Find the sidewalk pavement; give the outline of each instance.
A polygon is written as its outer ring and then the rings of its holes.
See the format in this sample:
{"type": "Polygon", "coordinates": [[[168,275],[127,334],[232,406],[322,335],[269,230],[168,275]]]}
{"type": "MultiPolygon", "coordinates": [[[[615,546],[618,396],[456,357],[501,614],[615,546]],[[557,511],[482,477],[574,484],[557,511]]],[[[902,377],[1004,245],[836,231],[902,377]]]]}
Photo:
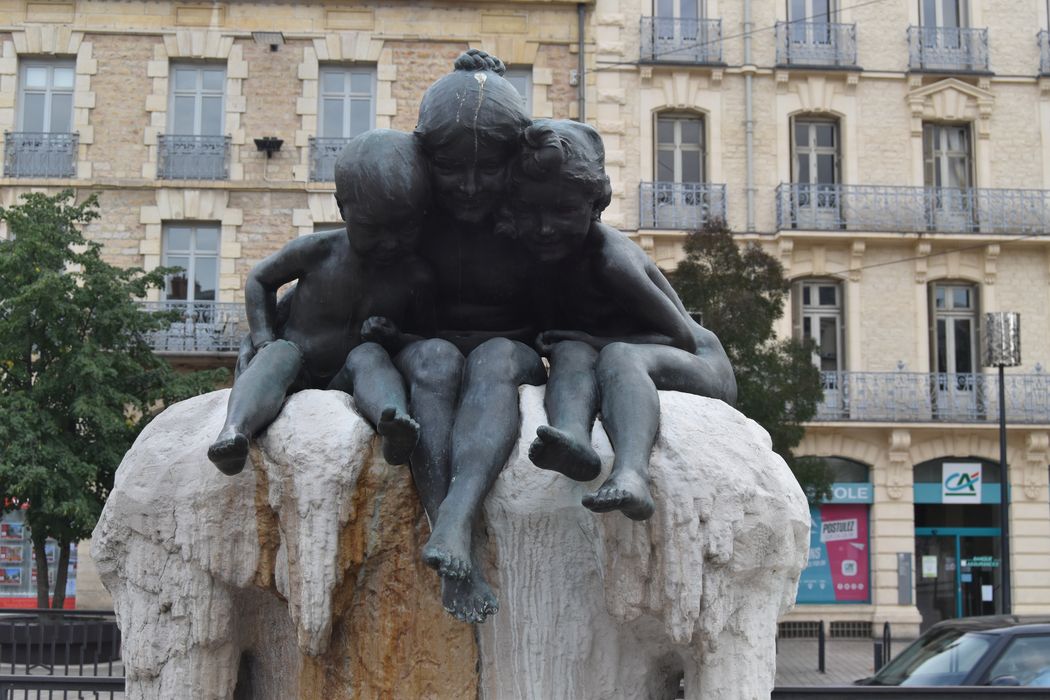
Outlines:
{"type": "MultiPolygon", "coordinates": [[[[850,685],[855,680],[872,675],[874,667],[874,640],[838,639],[827,638],[825,650],[825,674],[818,671],[817,639],[778,639],[776,686],[795,686],[850,685]]],[[[891,652],[894,656],[906,647],[912,640],[893,640],[891,652]]]]}

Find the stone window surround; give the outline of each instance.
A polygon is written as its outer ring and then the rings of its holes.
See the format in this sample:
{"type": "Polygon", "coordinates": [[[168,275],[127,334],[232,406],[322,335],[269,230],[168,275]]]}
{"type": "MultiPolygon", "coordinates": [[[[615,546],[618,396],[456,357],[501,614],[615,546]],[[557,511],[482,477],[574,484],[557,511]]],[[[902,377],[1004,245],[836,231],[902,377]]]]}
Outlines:
{"type": "Polygon", "coordinates": [[[162,40],[155,45],[153,59],[147,63],[147,76],[152,78],[152,91],[146,98],[145,109],[149,116],[149,124],[144,131],[144,142],[147,147],[147,156],[142,168],[142,177],[151,180],[156,178],[158,163],[158,136],[166,133],[168,112],[170,106],[169,79],[171,62],[202,60],[222,61],[226,67],[226,80],[224,100],[224,130],[231,138],[229,181],[244,180],[243,165],[240,161],[240,152],[247,139],[240,117],[246,110],[246,101],[243,91],[243,82],[248,76],[248,64],[243,58],[242,47],[235,42],[235,37],[218,31],[202,30],[182,30],[162,35],[162,40]]]}
{"type": "MultiPolygon", "coordinates": [[[[143,257],[143,267],[148,270],[161,265],[162,257],[163,225],[168,222],[199,221],[216,222],[220,224],[219,260],[217,302],[243,302],[243,290],[240,276],[237,272],[236,265],[242,254],[241,244],[237,241],[239,228],[243,225],[243,210],[228,207],[230,191],[223,189],[200,189],[162,188],[155,191],[155,204],[140,207],[139,221],[143,228],[143,237],[138,247],[143,257]]],[[[151,289],[146,297],[151,301],[160,301],[161,290],[151,289]]]]}
{"type": "MultiPolygon", "coordinates": [[[[97,60],[92,57],[92,43],[85,40],[85,32],[71,31],[68,26],[33,25],[11,32],[11,39],[4,41],[0,47],[0,131],[14,131],[17,123],[18,57],[47,59],[54,58],[74,58],[75,65],[72,130],[78,134],[78,148],[76,170],[76,179],[87,180],[92,177],[92,165],[87,156],[88,146],[94,142],[94,134],[90,116],[95,106],[95,93],[91,91],[91,77],[97,73],[97,60]]],[[[0,142],[0,162],[4,159],[0,142]]]]}

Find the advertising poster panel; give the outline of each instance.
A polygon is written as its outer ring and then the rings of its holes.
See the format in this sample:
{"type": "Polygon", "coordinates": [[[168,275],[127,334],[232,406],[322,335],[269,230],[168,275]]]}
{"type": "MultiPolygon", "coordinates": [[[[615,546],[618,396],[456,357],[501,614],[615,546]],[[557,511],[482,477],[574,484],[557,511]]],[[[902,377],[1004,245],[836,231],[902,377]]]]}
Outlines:
{"type": "Polygon", "coordinates": [[[811,509],[812,520],[808,563],[801,576],[797,598],[798,603],[822,604],[831,603],[866,603],[870,601],[870,553],[868,533],[869,505],[858,503],[842,504],[828,503],[811,509]]]}

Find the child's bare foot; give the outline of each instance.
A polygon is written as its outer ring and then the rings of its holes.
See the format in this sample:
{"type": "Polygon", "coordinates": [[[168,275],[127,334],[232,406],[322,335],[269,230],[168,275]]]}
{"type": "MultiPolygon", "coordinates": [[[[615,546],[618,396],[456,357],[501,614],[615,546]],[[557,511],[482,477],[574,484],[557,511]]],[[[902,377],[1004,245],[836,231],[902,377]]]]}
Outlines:
{"type": "Polygon", "coordinates": [[[465,579],[472,570],[470,554],[470,542],[471,538],[469,528],[453,528],[443,527],[440,517],[427,543],[422,549],[422,558],[425,564],[436,570],[442,577],[452,579],[465,579]]]}
{"type": "Polygon", "coordinates": [[[249,437],[239,432],[233,427],[226,427],[208,449],[208,457],[220,471],[227,475],[235,475],[241,472],[245,465],[249,450],[249,437]]]}
{"type": "Polygon", "coordinates": [[[547,425],[542,425],[537,428],[537,436],[529,448],[529,458],[538,467],[555,471],[575,480],[584,482],[592,480],[600,474],[601,468],[600,458],[589,443],[583,443],[572,437],[569,433],[547,425]]]}
{"type": "Polygon", "coordinates": [[[582,500],[583,505],[596,512],[607,512],[620,509],[628,518],[635,520],[645,520],[652,516],[655,506],[645,477],[629,470],[614,474],[594,493],[584,496],[582,500]]]}
{"type": "Polygon", "coordinates": [[[386,407],[382,412],[377,427],[377,431],[382,438],[382,449],[384,458],[390,465],[399,465],[407,463],[419,439],[419,424],[410,417],[397,411],[394,407],[386,407]]]}
{"type": "Polygon", "coordinates": [[[442,600],[445,610],[461,621],[473,624],[484,622],[488,616],[496,614],[499,608],[498,600],[488,584],[481,575],[477,566],[473,566],[470,575],[464,579],[442,578],[442,600]]]}

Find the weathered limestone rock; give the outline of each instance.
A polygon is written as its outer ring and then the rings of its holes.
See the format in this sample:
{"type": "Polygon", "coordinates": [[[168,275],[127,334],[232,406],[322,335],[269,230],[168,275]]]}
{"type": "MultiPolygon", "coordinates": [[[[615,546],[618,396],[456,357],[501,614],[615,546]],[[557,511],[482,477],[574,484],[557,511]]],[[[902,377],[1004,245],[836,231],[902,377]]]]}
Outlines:
{"type": "MultiPolygon", "coordinates": [[[[536,468],[527,460],[527,447],[543,418],[542,389],[527,387],[522,392],[523,434],[485,507],[489,576],[501,600],[501,612],[476,630],[441,611],[437,576],[419,563],[418,553],[429,532],[406,470],[384,464],[372,433],[344,393],[308,391],[293,396],[253,452],[254,467],[233,478],[221,475],[206,459],[206,447],[223,421],[227,392],[217,392],[172,406],[151,424],[128,453],[95,534],[94,554],[124,633],[129,698],[154,698],[258,698],[671,698],[681,676],[689,698],[765,698],[773,686],[776,618],[791,605],[808,545],[809,515],[801,490],[759,426],[718,402],[676,393],[662,393],[663,419],[651,466],[657,512],[651,521],[637,524],[616,513],[597,516],[579,505],[587,486],[536,468]]],[[[612,451],[599,425],[593,440],[608,470],[612,451]]]]}

